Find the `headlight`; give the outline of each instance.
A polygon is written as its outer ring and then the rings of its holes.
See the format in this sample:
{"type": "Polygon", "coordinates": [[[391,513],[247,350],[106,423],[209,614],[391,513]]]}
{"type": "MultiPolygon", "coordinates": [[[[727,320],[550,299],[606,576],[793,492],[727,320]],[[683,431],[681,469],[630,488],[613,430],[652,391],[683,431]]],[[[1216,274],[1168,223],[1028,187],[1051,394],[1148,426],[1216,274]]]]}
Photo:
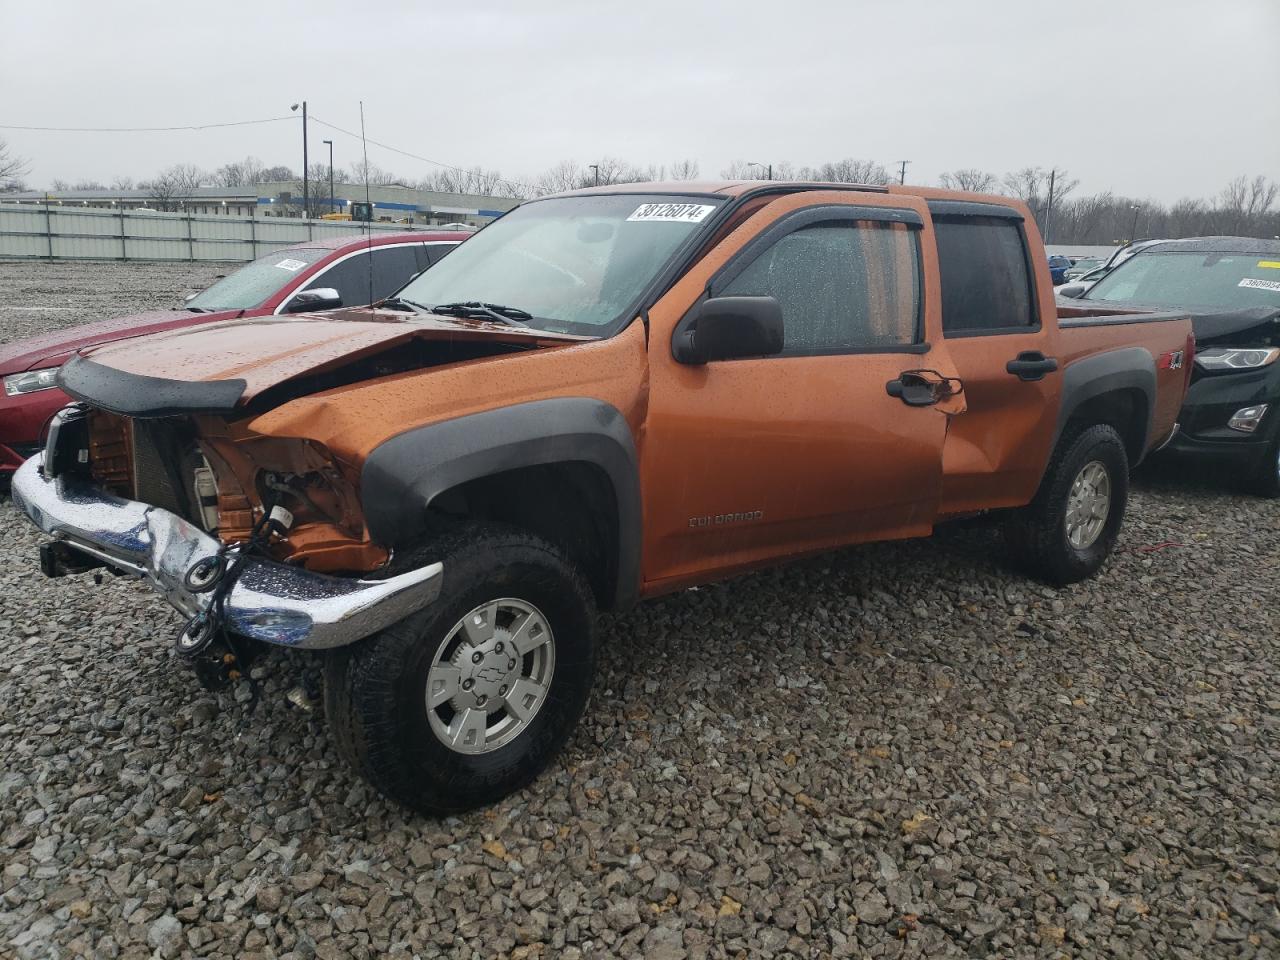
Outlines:
{"type": "Polygon", "coordinates": [[[48,368],[11,375],[4,378],[4,387],[6,396],[12,396],[40,391],[56,387],[56,379],[59,368],[48,368]]]}
{"type": "Polygon", "coordinates": [[[1271,364],[1280,356],[1280,348],[1209,348],[1196,354],[1195,360],[1203,369],[1211,371],[1254,369],[1271,364]]]}

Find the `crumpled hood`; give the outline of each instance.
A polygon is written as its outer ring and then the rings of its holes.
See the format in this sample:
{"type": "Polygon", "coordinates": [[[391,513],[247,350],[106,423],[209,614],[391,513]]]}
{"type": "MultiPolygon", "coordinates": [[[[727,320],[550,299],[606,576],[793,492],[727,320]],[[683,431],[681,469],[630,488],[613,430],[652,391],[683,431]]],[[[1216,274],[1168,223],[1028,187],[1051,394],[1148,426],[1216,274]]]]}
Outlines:
{"type": "Polygon", "coordinates": [[[159,310],[133,314],[74,326],[0,345],[0,375],[60,365],[71,354],[89,347],[179,327],[183,327],[233,318],[242,311],[228,311],[212,313],[198,313],[182,310],[159,310]]]}
{"type": "Polygon", "coordinates": [[[581,341],[589,338],[473,320],[364,308],[317,314],[299,314],[238,319],[177,330],[84,351],[63,366],[58,382],[68,394],[103,408],[131,416],[163,416],[186,412],[226,413],[244,405],[265,390],[306,375],[330,372],[374,355],[393,357],[397,348],[418,341],[527,346],[533,348],[581,341]]]}

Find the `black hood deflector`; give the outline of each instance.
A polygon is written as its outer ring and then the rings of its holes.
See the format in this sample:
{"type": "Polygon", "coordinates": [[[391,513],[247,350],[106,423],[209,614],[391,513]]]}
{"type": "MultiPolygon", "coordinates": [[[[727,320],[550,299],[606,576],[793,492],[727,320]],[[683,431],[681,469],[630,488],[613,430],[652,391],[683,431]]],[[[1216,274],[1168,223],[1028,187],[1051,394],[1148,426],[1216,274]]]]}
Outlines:
{"type": "Polygon", "coordinates": [[[134,374],[96,363],[77,354],[61,367],[57,380],[60,387],[71,396],[105,410],[130,417],[151,418],[188,414],[227,414],[235,411],[245,389],[246,381],[242,379],[201,382],[180,381],[134,374]]]}

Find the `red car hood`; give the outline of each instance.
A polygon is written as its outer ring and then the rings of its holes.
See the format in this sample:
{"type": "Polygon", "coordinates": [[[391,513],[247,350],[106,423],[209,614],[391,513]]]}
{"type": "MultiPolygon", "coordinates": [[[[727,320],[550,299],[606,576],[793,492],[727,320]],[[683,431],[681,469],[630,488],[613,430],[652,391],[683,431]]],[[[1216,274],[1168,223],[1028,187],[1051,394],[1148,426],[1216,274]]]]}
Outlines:
{"type": "Polygon", "coordinates": [[[242,314],[239,310],[203,313],[180,310],[157,310],[87,323],[0,345],[0,376],[29,370],[60,366],[72,354],[80,350],[124,339],[233,318],[242,314]]]}

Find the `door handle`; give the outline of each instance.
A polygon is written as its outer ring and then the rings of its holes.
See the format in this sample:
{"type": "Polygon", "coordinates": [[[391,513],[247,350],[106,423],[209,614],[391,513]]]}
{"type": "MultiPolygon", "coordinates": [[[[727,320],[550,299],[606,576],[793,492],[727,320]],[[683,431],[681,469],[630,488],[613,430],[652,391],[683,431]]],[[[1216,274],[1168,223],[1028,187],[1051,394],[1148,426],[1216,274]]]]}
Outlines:
{"type": "Polygon", "coordinates": [[[898,378],[886,383],[886,391],[889,396],[894,397],[911,406],[929,406],[962,392],[963,386],[957,378],[949,378],[934,370],[924,369],[903,371],[898,378]]]}
{"type": "Polygon", "coordinates": [[[1048,373],[1056,371],[1058,367],[1058,362],[1056,358],[1047,358],[1039,351],[1025,351],[1018,354],[1016,358],[1007,362],[1006,371],[1024,381],[1039,381],[1048,373]]]}

